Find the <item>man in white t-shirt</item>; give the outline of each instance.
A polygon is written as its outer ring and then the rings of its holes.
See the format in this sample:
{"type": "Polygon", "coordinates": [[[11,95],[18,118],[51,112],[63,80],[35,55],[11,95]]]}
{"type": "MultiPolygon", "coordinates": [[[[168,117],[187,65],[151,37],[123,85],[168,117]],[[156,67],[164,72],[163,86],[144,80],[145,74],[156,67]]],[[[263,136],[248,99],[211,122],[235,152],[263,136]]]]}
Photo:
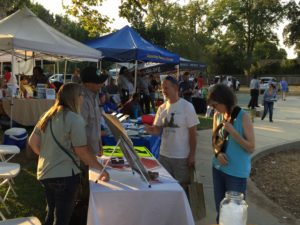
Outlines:
{"type": "Polygon", "coordinates": [[[146,126],[145,129],[150,134],[162,135],[159,160],[160,162],[167,170],[182,186],[187,191],[187,185],[191,182],[190,175],[190,169],[194,167],[195,163],[195,158],[197,139],[196,140],[197,132],[197,125],[199,121],[194,108],[192,104],[186,100],[179,97],[179,88],[178,81],[171,76],[167,76],[162,83],[162,91],[167,100],[166,102],[159,107],[154,121],[153,126],[146,126]]]}

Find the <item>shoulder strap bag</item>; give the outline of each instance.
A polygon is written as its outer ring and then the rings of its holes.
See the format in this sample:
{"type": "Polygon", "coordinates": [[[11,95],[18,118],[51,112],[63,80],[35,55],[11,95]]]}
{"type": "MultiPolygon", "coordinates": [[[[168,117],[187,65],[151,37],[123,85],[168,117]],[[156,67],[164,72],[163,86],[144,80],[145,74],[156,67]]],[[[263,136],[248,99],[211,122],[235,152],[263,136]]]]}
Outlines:
{"type": "Polygon", "coordinates": [[[82,172],[82,170],[74,158],[67,149],[63,147],[61,143],[57,140],[54,134],[52,127],[52,118],[50,121],[50,128],[52,136],[54,140],[61,150],[67,154],[71,159],[78,169],[82,172]]]}

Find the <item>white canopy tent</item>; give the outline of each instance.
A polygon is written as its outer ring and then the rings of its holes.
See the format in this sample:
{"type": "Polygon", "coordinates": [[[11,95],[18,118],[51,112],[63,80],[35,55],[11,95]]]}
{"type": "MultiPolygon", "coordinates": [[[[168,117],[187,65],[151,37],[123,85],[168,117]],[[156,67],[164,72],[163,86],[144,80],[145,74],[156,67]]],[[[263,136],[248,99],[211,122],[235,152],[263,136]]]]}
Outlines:
{"type": "MultiPolygon", "coordinates": [[[[102,57],[102,53],[98,50],[89,47],[61,33],[50,26],[37,17],[32,11],[25,7],[26,8],[21,9],[0,21],[0,62],[11,61],[12,65],[12,74],[16,74],[17,68],[21,66],[20,63],[21,61],[33,63],[35,59],[57,61],[65,61],[65,75],[66,73],[67,60],[90,61],[98,62],[102,57]]],[[[12,114],[11,117],[11,127],[12,125],[12,114]]],[[[2,62],[1,64],[1,70],[2,68],[2,62]]],[[[22,71],[18,71],[20,74],[22,71]]]]}
{"type": "Polygon", "coordinates": [[[101,52],[85,45],[65,35],[51,27],[40,19],[31,11],[26,7],[19,10],[13,14],[5,18],[0,21],[0,61],[5,61],[10,57],[13,64],[14,64],[15,58],[22,59],[26,61],[31,58],[56,61],[67,60],[90,61],[97,62],[102,56],[101,52]]]}

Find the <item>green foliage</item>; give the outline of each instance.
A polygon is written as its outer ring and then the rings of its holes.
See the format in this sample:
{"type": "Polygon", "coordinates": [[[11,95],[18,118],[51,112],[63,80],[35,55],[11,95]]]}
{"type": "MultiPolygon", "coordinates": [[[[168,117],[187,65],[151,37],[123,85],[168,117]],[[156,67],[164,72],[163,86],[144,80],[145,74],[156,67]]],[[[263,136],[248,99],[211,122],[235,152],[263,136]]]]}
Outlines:
{"type": "Polygon", "coordinates": [[[251,70],[251,74],[263,75],[268,74],[278,75],[287,74],[293,74],[298,75],[300,70],[300,62],[294,59],[293,60],[289,59],[283,59],[279,60],[273,59],[264,59],[266,60],[261,60],[251,65],[250,72],[251,70]]]}
{"type": "Polygon", "coordinates": [[[196,60],[204,61],[206,49],[205,48],[207,42],[208,44],[210,39],[205,26],[205,19],[208,9],[208,5],[206,0],[202,1],[190,1],[185,5],[180,5],[173,1],[162,1],[158,0],[150,1],[125,0],[120,7],[120,16],[125,17],[142,36],[154,43],[171,51],[181,55],[181,56],[190,58],[196,60]]]}
{"type": "Polygon", "coordinates": [[[254,47],[257,42],[267,41],[278,42],[277,37],[272,29],[283,19],[284,9],[278,0],[271,0],[267,1],[259,0],[215,0],[212,5],[207,21],[208,30],[210,30],[215,38],[219,41],[231,45],[236,45],[239,49],[243,51],[244,59],[244,63],[243,67],[247,70],[254,61],[253,56],[254,47]]]}
{"type": "Polygon", "coordinates": [[[67,14],[76,17],[79,21],[80,24],[82,28],[89,32],[89,36],[93,37],[97,36],[102,33],[106,33],[110,31],[110,28],[106,25],[111,21],[108,16],[102,15],[93,7],[97,6],[101,6],[103,1],[101,0],[76,0],[78,1],[73,1],[67,5],[65,5],[63,1],[63,6],[66,11],[67,14]]]}
{"type": "Polygon", "coordinates": [[[55,15],[54,15],[47,10],[41,5],[37,3],[33,4],[29,4],[28,7],[41,19],[49,25],[53,27],[59,31],[72,38],[79,41],[83,41],[88,39],[88,32],[81,28],[80,24],[76,22],[70,20],[67,16],[55,15]]]}
{"type": "Polygon", "coordinates": [[[51,13],[41,5],[37,3],[31,3],[30,0],[4,0],[0,1],[0,17],[5,17],[15,12],[19,9],[25,6],[26,6],[31,10],[41,19],[46,23],[51,26],[68,36],[75,39],[76,40],[80,41],[87,40],[88,38],[88,32],[81,28],[80,24],[76,22],[70,20],[67,16],[55,15],[51,13]]]}
{"type": "Polygon", "coordinates": [[[19,9],[20,8],[29,4],[30,4],[30,0],[1,0],[0,3],[0,19],[1,19],[13,13],[19,9]]]}
{"type": "Polygon", "coordinates": [[[250,74],[262,75],[267,74],[280,74],[280,60],[261,60],[263,61],[259,61],[254,64],[252,64],[250,70],[250,74]]]}
{"type": "MultiPolygon", "coordinates": [[[[180,4],[176,1],[170,0],[122,0],[119,9],[119,16],[127,19],[130,24],[146,39],[183,57],[202,62],[208,65],[207,72],[211,74],[243,74],[250,75],[256,71],[265,72],[273,69],[267,67],[276,60],[286,59],[286,52],[282,49],[278,49],[278,40],[274,28],[286,17],[290,22],[284,31],[285,42],[290,45],[295,44],[300,53],[299,40],[300,3],[292,1],[285,5],[281,5],[282,0],[216,0],[212,1],[202,0],[185,1],[185,4],[180,4]]],[[[67,16],[53,15],[39,4],[33,4],[26,0],[2,0],[0,4],[5,11],[13,12],[21,5],[26,3],[38,16],[50,25],[69,36],[80,41],[109,32],[109,25],[111,21],[108,17],[101,14],[94,6],[101,6],[102,2],[107,0],[78,0],[69,2],[62,0],[67,14],[76,17],[78,22],[71,21],[67,16]]],[[[279,69],[276,64],[276,72],[291,70],[291,67],[279,69]]],[[[279,62],[279,66],[285,65],[279,62]]]]}
{"type": "Polygon", "coordinates": [[[289,46],[291,46],[295,44],[296,48],[297,53],[298,51],[298,56],[299,58],[300,48],[300,3],[299,1],[297,6],[297,3],[294,1],[290,1],[288,5],[287,3],[287,8],[288,12],[287,13],[287,17],[290,21],[290,22],[284,29],[283,35],[284,37],[284,43],[289,46]]]}
{"type": "Polygon", "coordinates": [[[286,51],[283,49],[278,49],[276,45],[276,44],[269,42],[257,42],[254,47],[253,54],[253,58],[257,61],[264,59],[285,59],[287,55],[286,51]]]}
{"type": "Polygon", "coordinates": [[[294,74],[299,75],[300,67],[300,62],[294,59],[290,60],[282,60],[281,63],[281,74],[294,74]]]}

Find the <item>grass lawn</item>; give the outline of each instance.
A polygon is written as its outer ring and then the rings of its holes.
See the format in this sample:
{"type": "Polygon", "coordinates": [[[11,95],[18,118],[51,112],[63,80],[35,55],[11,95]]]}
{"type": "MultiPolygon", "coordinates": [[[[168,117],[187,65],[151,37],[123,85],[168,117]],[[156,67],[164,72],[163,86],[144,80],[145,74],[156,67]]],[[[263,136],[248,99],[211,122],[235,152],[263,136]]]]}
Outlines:
{"type": "Polygon", "coordinates": [[[206,118],[205,115],[199,114],[198,115],[198,116],[200,124],[198,124],[197,129],[197,130],[212,129],[212,118],[206,118]]]}
{"type": "MultiPolygon", "coordinates": [[[[22,150],[22,152],[14,157],[10,162],[15,162],[20,163],[21,167],[20,173],[14,178],[14,182],[13,186],[16,193],[18,194],[16,198],[11,191],[9,194],[6,203],[11,213],[9,216],[1,203],[0,206],[0,210],[7,219],[11,218],[31,216],[36,216],[42,221],[45,215],[45,199],[43,190],[40,183],[36,180],[36,160],[26,158],[25,150],[22,150]]],[[[0,188],[0,194],[3,198],[7,189],[7,185],[5,185],[0,188]]]]}

